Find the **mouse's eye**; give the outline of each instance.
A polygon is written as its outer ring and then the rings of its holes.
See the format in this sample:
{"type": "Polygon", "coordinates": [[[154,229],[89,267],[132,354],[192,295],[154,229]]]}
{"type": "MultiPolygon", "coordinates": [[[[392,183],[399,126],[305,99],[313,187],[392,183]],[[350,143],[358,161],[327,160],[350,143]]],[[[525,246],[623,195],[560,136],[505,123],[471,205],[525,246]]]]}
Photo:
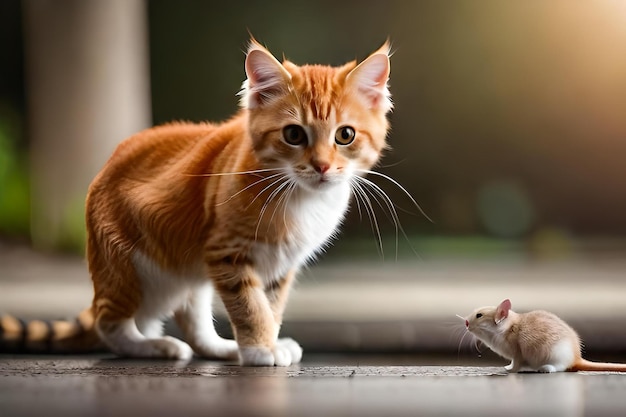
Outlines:
{"type": "Polygon", "coordinates": [[[477,313],[476,316],[477,319],[481,318],[483,315],[482,313],[477,313]]]}

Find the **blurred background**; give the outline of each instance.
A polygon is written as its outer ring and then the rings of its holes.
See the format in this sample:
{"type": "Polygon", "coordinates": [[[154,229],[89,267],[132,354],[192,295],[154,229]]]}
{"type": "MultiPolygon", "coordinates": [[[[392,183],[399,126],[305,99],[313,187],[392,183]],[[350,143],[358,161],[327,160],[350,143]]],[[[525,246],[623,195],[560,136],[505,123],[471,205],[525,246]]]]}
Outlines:
{"type": "MultiPolygon", "coordinates": [[[[296,63],[338,64],[365,57],[390,37],[394,50],[390,83],[395,107],[391,117],[390,150],[378,170],[398,180],[419,203],[431,223],[392,182],[373,177],[398,206],[402,230],[398,233],[386,210],[377,210],[382,246],[368,219],[353,209],[339,239],[317,265],[305,273],[288,313],[291,323],[308,322],[313,332],[309,343],[319,342],[318,332],[336,331],[344,346],[360,347],[368,338],[355,323],[379,324],[369,333],[394,332],[388,347],[415,347],[439,331],[441,343],[456,346],[460,340],[439,320],[484,304],[497,304],[505,296],[520,300],[522,307],[551,309],[574,320],[597,345],[626,349],[626,341],[616,336],[609,317],[619,323],[626,315],[623,259],[626,249],[626,5],[619,0],[502,2],[497,0],[417,1],[230,1],[226,2],[141,0],[5,0],[0,3],[0,247],[0,287],[5,286],[3,310],[28,305],[27,295],[43,271],[59,271],[50,292],[69,276],[80,276],[85,294],[90,292],[84,264],[75,264],[84,246],[83,204],[87,186],[121,139],[145,127],[173,120],[219,121],[237,112],[237,92],[244,78],[243,59],[250,32],[279,58],[284,56],[296,63]],[[329,328],[338,321],[349,327],[329,328]]],[[[52,304],[38,301],[39,313],[54,312],[73,303],[52,304]]]]}

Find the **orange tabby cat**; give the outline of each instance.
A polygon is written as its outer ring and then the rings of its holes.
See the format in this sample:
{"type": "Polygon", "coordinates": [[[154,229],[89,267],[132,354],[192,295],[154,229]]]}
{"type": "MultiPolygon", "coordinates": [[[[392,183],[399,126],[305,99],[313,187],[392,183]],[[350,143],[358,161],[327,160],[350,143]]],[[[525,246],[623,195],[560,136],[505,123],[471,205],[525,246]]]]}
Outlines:
{"type": "Polygon", "coordinates": [[[392,107],[387,84],[390,69],[388,42],[358,65],[354,61],[339,67],[281,63],[253,39],[248,50],[245,63],[247,78],[240,93],[242,110],[223,124],[174,123],[145,130],[122,142],[90,186],[86,206],[88,262],[96,294],[83,326],[96,331],[100,341],[121,356],[186,359],[195,354],[213,358],[238,358],[243,365],[286,366],[300,361],[303,351],[295,340],[278,337],[289,289],[298,270],[322,248],[336,232],[346,212],[356,176],[364,175],[378,160],[384,147],[388,126],[386,114],[392,107]],[[222,339],[214,330],[211,303],[215,290],[225,306],[237,341],[222,339]],[[162,334],[162,321],[173,313],[188,343],[162,334]]]}

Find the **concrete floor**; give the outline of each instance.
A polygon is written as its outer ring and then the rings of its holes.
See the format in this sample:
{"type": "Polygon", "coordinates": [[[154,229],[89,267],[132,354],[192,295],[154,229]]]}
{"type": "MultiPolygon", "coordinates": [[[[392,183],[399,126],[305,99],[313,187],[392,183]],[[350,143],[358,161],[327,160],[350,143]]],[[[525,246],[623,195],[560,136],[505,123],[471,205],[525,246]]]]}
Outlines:
{"type": "Polygon", "coordinates": [[[109,356],[61,357],[9,356],[0,356],[0,414],[4,417],[29,416],[273,416],[450,416],[454,415],[475,416],[622,416],[626,414],[626,376],[617,374],[566,373],[554,374],[506,374],[502,367],[487,363],[476,366],[449,366],[450,359],[421,357],[306,356],[303,364],[284,368],[244,368],[229,364],[196,360],[188,364],[167,362],[113,359],[109,356]]]}

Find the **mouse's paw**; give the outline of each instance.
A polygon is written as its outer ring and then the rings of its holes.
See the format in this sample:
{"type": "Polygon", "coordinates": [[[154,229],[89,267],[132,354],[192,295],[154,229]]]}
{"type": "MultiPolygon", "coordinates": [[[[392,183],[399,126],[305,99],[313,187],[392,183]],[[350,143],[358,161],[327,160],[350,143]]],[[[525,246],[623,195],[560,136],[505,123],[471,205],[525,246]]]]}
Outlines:
{"type": "Polygon", "coordinates": [[[538,370],[538,372],[543,373],[553,373],[558,371],[556,367],[555,366],[550,364],[548,364],[541,366],[538,370]]]}
{"type": "Polygon", "coordinates": [[[517,366],[514,360],[512,360],[510,364],[505,366],[504,368],[507,372],[514,373],[519,371],[519,367],[517,366]]]}

